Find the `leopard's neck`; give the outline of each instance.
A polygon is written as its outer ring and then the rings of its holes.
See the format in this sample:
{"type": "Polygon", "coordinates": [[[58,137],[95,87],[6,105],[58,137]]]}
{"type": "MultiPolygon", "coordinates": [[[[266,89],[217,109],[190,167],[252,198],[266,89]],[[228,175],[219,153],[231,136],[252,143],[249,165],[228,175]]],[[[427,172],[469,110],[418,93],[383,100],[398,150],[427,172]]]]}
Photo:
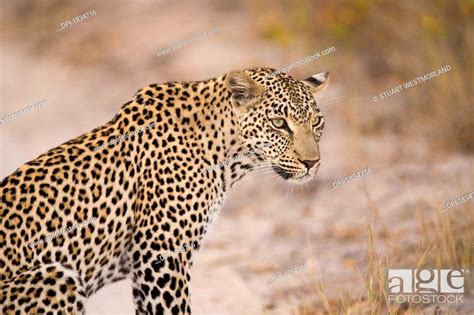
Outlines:
{"type": "MultiPolygon", "coordinates": [[[[178,139],[174,140],[191,151],[193,158],[201,159],[192,163],[200,166],[200,175],[211,176],[213,181],[219,182],[218,191],[215,196],[224,197],[234,185],[250,172],[255,162],[254,157],[246,155],[249,150],[248,146],[242,144],[239,138],[239,126],[237,118],[230,102],[230,93],[225,86],[225,75],[211,80],[183,83],[169,83],[158,85],[151,85],[139,91],[134,99],[137,103],[145,105],[144,109],[150,108],[156,117],[150,121],[156,121],[155,136],[151,139],[147,140],[151,146],[155,140],[162,144],[170,137],[166,134],[171,130],[177,130],[178,139]]],[[[146,115],[146,111],[142,110],[141,114],[146,115]]]]}

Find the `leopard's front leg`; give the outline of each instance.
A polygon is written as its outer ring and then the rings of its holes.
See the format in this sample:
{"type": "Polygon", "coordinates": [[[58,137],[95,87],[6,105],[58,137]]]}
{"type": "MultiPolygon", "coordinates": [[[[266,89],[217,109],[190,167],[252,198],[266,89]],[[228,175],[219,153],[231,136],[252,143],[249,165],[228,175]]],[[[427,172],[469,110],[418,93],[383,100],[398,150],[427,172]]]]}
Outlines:
{"type": "Polygon", "coordinates": [[[189,287],[190,279],[190,275],[189,271],[191,263],[193,246],[180,242],[179,238],[169,239],[163,239],[164,234],[154,233],[154,235],[150,235],[149,225],[146,233],[142,228],[136,228],[134,235],[133,244],[131,254],[131,270],[133,285],[133,297],[136,309],[136,314],[191,314],[189,287]]]}

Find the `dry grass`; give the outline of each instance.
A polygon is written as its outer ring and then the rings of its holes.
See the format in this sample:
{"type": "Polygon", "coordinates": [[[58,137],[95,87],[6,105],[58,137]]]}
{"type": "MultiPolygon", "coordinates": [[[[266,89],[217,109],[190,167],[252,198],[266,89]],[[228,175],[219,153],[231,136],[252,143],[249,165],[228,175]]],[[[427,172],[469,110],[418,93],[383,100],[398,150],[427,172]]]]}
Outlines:
{"type": "MultiPolygon", "coordinates": [[[[294,313],[299,315],[328,314],[414,314],[422,312],[422,308],[428,305],[408,304],[388,304],[386,300],[386,275],[387,269],[400,267],[411,268],[453,268],[468,269],[474,265],[474,256],[472,248],[474,244],[474,214],[467,203],[461,205],[446,212],[435,211],[430,219],[417,210],[418,231],[416,239],[411,246],[402,248],[394,245],[394,241],[390,236],[390,232],[380,216],[380,211],[371,203],[369,194],[367,194],[368,207],[372,209],[374,220],[367,223],[367,268],[361,273],[361,278],[365,286],[365,290],[359,293],[351,292],[340,292],[338,298],[329,296],[321,279],[313,279],[315,303],[308,305],[301,305],[294,313]],[[391,249],[385,255],[379,251],[380,243],[391,249]],[[380,233],[375,232],[379,226],[380,233]]],[[[465,283],[465,296],[470,295],[474,280],[470,276],[465,283]]]]}

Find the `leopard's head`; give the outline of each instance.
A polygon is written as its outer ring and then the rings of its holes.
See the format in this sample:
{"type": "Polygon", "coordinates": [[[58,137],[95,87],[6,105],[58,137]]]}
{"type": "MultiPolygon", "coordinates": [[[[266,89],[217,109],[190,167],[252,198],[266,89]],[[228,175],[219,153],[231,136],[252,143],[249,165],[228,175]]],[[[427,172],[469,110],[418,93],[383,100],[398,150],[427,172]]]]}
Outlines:
{"type": "Polygon", "coordinates": [[[296,183],[303,183],[311,180],[318,170],[320,165],[320,157],[319,142],[324,126],[324,118],[316,103],[313,95],[326,87],[329,80],[329,72],[319,73],[301,81],[295,79],[284,73],[275,73],[273,69],[266,68],[232,72],[226,75],[226,86],[231,93],[230,101],[239,123],[239,137],[242,143],[247,143],[260,152],[260,164],[255,169],[269,167],[286,180],[296,183]]]}

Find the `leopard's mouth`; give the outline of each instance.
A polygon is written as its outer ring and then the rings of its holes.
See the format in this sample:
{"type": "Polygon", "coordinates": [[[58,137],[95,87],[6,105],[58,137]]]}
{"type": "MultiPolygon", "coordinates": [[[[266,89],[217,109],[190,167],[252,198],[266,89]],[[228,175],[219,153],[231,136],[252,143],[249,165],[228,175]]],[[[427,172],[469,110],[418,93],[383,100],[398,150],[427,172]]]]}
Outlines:
{"type": "Polygon", "coordinates": [[[273,170],[281,177],[287,181],[292,182],[290,183],[302,184],[307,182],[313,179],[315,174],[319,168],[319,164],[314,171],[308,171],[302,175],[295,174],[286,170],[281,167],[277,165],[272,165],[273,170]]]}
{"type": "Polygon", "coordinates": [[[277,165],[272,165],[273,170],[281,177],[286,180],[292,179],[294,176],[295,175],[285,170],[279,166],[277,165]]]}

